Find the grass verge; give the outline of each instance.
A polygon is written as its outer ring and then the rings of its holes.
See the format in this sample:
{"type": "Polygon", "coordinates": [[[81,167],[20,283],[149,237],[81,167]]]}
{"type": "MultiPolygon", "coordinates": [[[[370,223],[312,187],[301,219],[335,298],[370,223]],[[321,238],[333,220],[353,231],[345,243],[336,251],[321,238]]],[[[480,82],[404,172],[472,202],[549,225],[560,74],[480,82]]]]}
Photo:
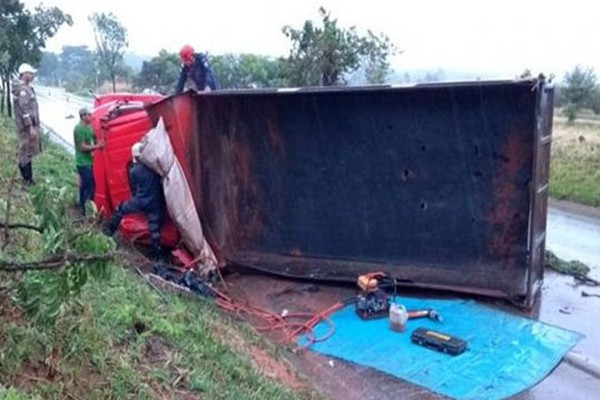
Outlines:
{"type": "Polygon", "coordinates": [[[555,124],[553,146],[550,167],[550,195],[556,199],[567,200],[595,207],[600,207],[600,160],[600,125],[594,124],[575,123],[574,125],[568,125],[560,122],[555,124]]]}
{"type": "MultiPolygon", "coordinates": [[[[125,258],[120,261],[122,268],[113,268],[111,280],[88,283],[76,301],[67,304],[55,326],[38,326],[29,321],[14,300],[14,285],[24,278],[22,274],[0,273],[0,399],[157,399],[310,399],[319,397],[289,371],[286,364],[279,360],[247,326],[219,313],[211,302],[198,299],[185,299],[166,293],[167,302],[127,268],[130,261],[125,258]],[[270,363],[260,363],[256,354],[269,357],[270,363]]],[[[76,191],[73,158],[59,147],[46,142],[46,150],[35,161],[36,178],[52,185],[68,186],[74,197],[76,191]]],[[[0,117],[0,199],[0,216],[4,215],[7,205],[5,200],[16,172],[15,158],[16,138],[10,121],[0,117]]],[[[35,257],[40,251],[36,232],[14,231],[8,244],[0,254],[12,257],[35,257]]],[[[27,192],[16,182],[12,185],[11,220],[36,224],[27,192]]]]}

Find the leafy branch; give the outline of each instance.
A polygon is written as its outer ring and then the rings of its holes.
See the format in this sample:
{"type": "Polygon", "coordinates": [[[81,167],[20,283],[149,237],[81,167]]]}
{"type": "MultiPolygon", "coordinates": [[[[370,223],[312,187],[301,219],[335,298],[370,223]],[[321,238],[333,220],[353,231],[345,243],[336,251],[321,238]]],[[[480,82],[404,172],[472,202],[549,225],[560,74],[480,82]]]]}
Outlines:
{"type": "Polygon", "coordinates": [[[16,298],[29,316],[37,323],[53,325],[62,314],[69,302],[75,299],[90,279],[109,279],[110,266],[115,258],[116,247],[114,241],[100,232],[97,228],[100,220],[97,218],[89,222],[74,220],[69,213],[69,208],[75,198],[72,188],[63,187],[59,188],[40,185],[30,191],[33,208],[39,220],[39,226],[4,222],[3,226],[7,229],[23,228],[39,233],[39,254],[34,255],[36,259],[7,259],[0,251],[0,271],[17,274],[25,272],[17,287],[16,298]]]}

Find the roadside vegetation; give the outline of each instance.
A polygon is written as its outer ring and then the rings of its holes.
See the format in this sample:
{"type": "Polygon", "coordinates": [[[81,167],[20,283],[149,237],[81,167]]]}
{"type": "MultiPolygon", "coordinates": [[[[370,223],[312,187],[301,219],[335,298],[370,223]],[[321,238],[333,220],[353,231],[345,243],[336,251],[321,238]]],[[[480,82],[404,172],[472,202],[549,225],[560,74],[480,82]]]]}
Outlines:
{"type": "MultiPolygon", "coordinates": [[[[0,261],[0,399],[311,399],[316,397],[261,338],[253,333],[246,325],[218,312],[211,302],[200,298],[183,298],[170,293],[159,293],[147,286],[143,279],[131,271],[141,260],[124,246],[116,251],[113,244],[105,252],[114,252],[116,258],[101,265],[76,263],[46,271],[7,271],[7,263],[0,261]],[[39,292],[52,301],[42,301],[34,295],[39,292]],[[96,267],[104,270],[100,275],[92,270],[96,267]],[[89,270],[76,272],[83,265],[89,270]],[[77,282],[84,276],[87,282],[77,282]]],[[[44,227],[44,217],[36,206],[35,195],[13,181],[16,138],[11,121],[0,116],[0,213],[3,222],[10,197],[10,223],[19,222],[44,227]]],[[[58,189],[67,204],[75,204],[76,183],[72,155],[47,141],[44,153],[34,161],[38,186],[45,186],[50,190],[58,189]]],[[[26,229],[2,229],[0,260],[16,260],[25,263],[43,258],[48,251],[47,229],[42,233],[26,229]]],[[[82,228],[96,246],[99,240],[92,224],[73,220],[67,206],[67,216],[74,229],[82,228]]],[[[57,211],[49,200],[47,209],[57,211]]]]}
{"type": "Polygon", "coordinates": [[[581,120],[574,123],[555,121],[553,132],[553,137],[550,173],[550,194],[553,198],[571,201],[591,206],[600,207],[600,123],[592,120],[581,120]]]}

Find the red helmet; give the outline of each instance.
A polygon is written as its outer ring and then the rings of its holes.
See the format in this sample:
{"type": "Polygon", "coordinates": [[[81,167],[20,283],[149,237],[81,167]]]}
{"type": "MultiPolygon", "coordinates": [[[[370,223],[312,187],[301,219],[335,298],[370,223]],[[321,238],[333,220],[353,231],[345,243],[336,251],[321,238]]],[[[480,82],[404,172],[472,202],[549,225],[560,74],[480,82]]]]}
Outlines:
{"type": "Polygon", "coordinates": [[[180,56],[183,61],[189,60],[193,60],[195,52],[194,48],[190,45],[184,45],[181,49],[179,53],[180,56]]]}

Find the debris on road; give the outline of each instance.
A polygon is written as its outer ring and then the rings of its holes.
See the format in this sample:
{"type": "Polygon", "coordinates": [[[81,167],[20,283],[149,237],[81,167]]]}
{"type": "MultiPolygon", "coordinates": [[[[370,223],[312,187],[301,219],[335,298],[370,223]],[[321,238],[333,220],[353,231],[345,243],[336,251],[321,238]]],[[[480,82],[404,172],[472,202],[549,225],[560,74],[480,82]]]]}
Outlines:
{"type": "Polygon", "coordinates": [[[590,268],[585,264],[581,262],[576,260],[566,261],[556,256],[552,251],[546,250],[545,255],[545,260],[544,264],[545,268],[549,268],[554,270],[560,273],[577,277],[587,277],[587,275],[590,271],[590,268]]]}
{"type": "Polygon", "coordinates": [[[566,306],[559,309],[559,311],[560,313],[568,315],[571,315],[573,311],[573,308],[570,306],[566,306]]]}
{"type": "Polygon", "coordinates": [[[581,293],[582,298],[583,297],[596,297],[600,298],[600,294],[594,293],[590,293],[583,291],[581,293]]]}

